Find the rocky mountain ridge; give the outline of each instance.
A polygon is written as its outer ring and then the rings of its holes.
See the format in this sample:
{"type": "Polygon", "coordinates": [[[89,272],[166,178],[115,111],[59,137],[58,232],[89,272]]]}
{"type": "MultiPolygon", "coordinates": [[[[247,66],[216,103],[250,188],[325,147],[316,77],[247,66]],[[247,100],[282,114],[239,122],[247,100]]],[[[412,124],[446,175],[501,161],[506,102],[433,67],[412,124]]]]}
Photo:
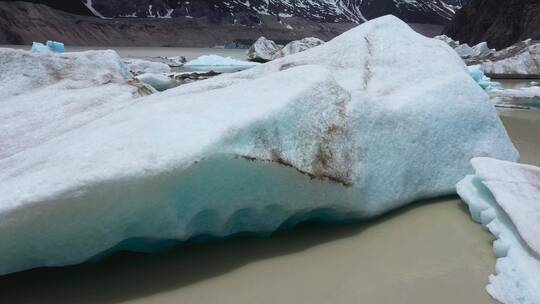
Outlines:
{"type": "Polygon", "coordinates": [[[486,41],[491,48],[502,49],[521,41],[528,39],[540,40],[540,1],[536,0],[472,0],[460,10],[444,30],[444,34],[463,43],[467,43],[471,45],[486,41]]]}

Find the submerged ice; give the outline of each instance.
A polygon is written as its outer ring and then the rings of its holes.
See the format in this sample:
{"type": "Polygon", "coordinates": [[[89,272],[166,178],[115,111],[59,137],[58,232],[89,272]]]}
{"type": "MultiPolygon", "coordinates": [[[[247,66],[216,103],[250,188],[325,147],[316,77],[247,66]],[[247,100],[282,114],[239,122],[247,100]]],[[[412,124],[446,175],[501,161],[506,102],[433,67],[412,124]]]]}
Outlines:
{"type": "MultiPolygon", "coordinates": [[[[132,93],[122,98],[89,104],[91,109],[107,109],[102,112],[89,111],[86,107],[64,110],[65,106],[79,101],[69,93],[70,80],[62,80],[58,93],[72,97],[55,104],[58,114],[54,122],[42,111],[32,110],[35,136],[24,137],[27,117],[15,98],[24,98],[28,109],[32,103],[44,107],[37,85],[33,81],[0,82],[0,89],[12,92],[12,97],[1,100],[0,115],[9,116],[6,111],[19,114],[6,127],[11,136],[0,139],[0,201],[0,274],[36,267],[80,263],[109,250],[152,250],[159,240],[183,240],[202,235],[223,237],[243,232],[266,233],[311,218],[345,220],[370,218],[419,199],[455,193],[455,183],[470,171],[468,162],[472,157],[485,156],[514,161],[518,156],[485,92],[478,86],[457,54],[443,42],[423,37],[395,17],[383,17],[366,23],[323,45],[236,73],[224,75],[139,98],[131,80],[121,79],[127,69],[120,60],[114,60],[119,70],[102,69],[110,81],[80,79],[91,96],[112,85],[132,93]]],[[[67,65],[81,71],[82,78],[93,63],[81,61],[80,65],[67,65]]],[[[37,55],[32,59],[39,62],[61,58],[37,55]]],[[[41,88],[52,94],[57,83],[41,88]]],[[[67,54],[66,60],[91,54],[67,54]]],[[[51,76],[45,66],[43,77],[51,76]]],[[[27,53],[16,53],[14,59],[27,53]]],[[[21,70],[30,67],[21,63],[21,70]]]]}

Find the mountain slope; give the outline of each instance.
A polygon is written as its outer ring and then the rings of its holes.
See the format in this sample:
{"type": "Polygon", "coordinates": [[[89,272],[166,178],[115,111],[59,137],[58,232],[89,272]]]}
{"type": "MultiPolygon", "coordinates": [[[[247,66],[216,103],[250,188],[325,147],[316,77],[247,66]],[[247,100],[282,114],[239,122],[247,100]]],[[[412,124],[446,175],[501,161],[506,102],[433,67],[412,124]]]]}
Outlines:
{"type": "Polygon", "coordinates": [[[388,14],[393,14],[408,22],[433,23],[443,24],[452,18],[456,10],[463,4],[464,0],[246,0],[211,0],[189,1],[165,0],[133,0],[128,2],[117,0],[83,0],[88,7],[107,17],[146,17],[167,18],[183,16],[192,17],[208,17],[216,22],[228,18],[232,23],[249,24],[257,23],[260,15],[268,15],[280,17],[301,17],[313,21],[336,22],[349,22],[360,23],[366,20],[388,14]]]}
{"type": "Polygon", "coordinates": [[[274,17],[262,15],[260,19],[261,23],[249,27],[222,22],[209,22],[208,17],[192,18],[182,17],[167,19],[141,18],[128,18],[102,19],[91,16],[82,16],[57,10],[41,4],[22,2],[12,2],[0,1],[0,44],[30,44],[34,41],[56,40],[64,42],[68,45],[97,46],[171,46],[194,47],[209,47],[234,42],[250,44],[262,35],[282,43],[313,36],[324,40],[328,40],[355,26],[350,23],[326,23],[310,21],[300,18],[283,18],[279,21],[274,17]]]}
{"type": "Polygon", "coordinates": [[[469,4],[464,6],[456,15],[455,19],[445,28],[444,33],[448,36],[463,43],[475,44],[481,42],[486,41],[490,47],[500,49],[507,47],[515,43],[529,38],[536,39],[540,39],[540,1],[536,0],[471,0],[469,4]]]}
{"type": "MultiPolygon", "coordinates": [[[[84,3],[78,0],[24,0],[22,1],[39,4],[44,4],[50,7],[64,11],[70,13],[78,15],[89,16],[93,16],[94,14],[84,3]]],[[[13,2],[20,1],[22,0],[0,0],[0,2],[13,2]]]]}

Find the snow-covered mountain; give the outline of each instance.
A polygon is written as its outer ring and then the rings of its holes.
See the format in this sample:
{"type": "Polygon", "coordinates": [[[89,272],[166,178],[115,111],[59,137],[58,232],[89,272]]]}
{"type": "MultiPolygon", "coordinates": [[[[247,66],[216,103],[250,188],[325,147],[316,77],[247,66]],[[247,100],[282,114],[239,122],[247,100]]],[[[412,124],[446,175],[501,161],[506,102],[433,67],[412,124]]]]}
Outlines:
{"type": "Polygon", "coordinates": [[[393,14],[408,22],[433,23],[447,23],[466,0],[222,0],[194,0],[189,1],[167,0],[134,0],[130,1],[112,0],[82,0],[87,7],[98,16],[107,17],[150,17],[161,18],[186,17],[206,17],[214,21],[229,19],[234,23],[247,25],[260,23],[259,15],[268,15],[282,17],[300,17],[314,21],[329,22],[353,22],[360,23],[366,20],[388,14],[393,14]]]}

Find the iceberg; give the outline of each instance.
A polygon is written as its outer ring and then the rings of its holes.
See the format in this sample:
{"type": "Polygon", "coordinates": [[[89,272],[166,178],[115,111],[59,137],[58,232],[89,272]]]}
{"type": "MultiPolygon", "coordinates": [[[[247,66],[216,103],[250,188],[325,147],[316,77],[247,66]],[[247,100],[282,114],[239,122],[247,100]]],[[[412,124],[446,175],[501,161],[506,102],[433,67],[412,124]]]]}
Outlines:
{"type": "Polygon", "coordinates": [[[274,41],[264,38],[266,37],[259,37],[255,42],[247,51],[247,57],[250,61],[261,62],[267,62],[273,60],[275,56],[284,45],[277,45],[274,41]]]}
{"type": "Polygon", "coordinates": [[[540,168],[530,165],[526,165],[486,158],[476,158],[471,161],[475,171],[475,175],[469,175],[457,184],[457,192],[468,206],[473,219],[488,229],[497,239],[494,243],[494,250],[497,257],[496,274],[490,276],[487,290],[494,299],[501,303],[520,303],[527,304],[540,303],[540,221],[540,168]]]}
{"type": "Polygon", "coordinates": [[[468,69],[471,76],[477,83],[481,88],[487,91],[495,90],[496,89],[500,89],[502,90],[500,83],[492,81],[491,78],[487,77],[484,73],[483,69],[481,65],[475,65],[471,66],[468,66],[468,69]]]}
{"type": "Polygon", "coordinates": [[[468,63],[477,63],[490,56],[494,54],[497,50],[489,48],[486,42],[482,42],[475,45],[471,47],[467,44],[462,44],[458,41],[456,41],[449,37],[445,35],[440,35],[433,38],[440,40],[446,43],[455,50],[461,58],[468,63]]]}
{"type": "MultiPolygon", "coordinates": [[[[365,23],[320,46],[236,73],[222,75],[139,98],[125,100],[121,106],[110,108],[105,115],[88,116],[83,112],[63,111],[55,121],[73,121],[74,115],[85,123],[69,124],[69,132],[54,133],[45,140],[39,135],[22,140],[17,135],[2,140],[0,171],[0,274],[37,267],[76,264],[119,250],[150,251],[159,249],[169,240],[181,241],[200,236],[226,237],[241,233],[267,234],[309,219],[344,221],[368,219],[417,200],[455,193],[455,184],[470,171],[469,160],[482,155],[514,162],[518,156],[488,96],[469,75],[467,68],[457,54],[443,42],[421,36],[396,17],[386,16],[365,23]],[[4,148],[18,145],[17,153],[5,153],[4,148]]],[[[14,135],[24,134],[22,123],[11,131],[14,135]]],[[[26,120],[26,113],[20,112],[17,122],[26,120]]],[[[46,119],[45,114],[37,113],[36,122],[46,119]]],[[[9,99],[0,102],[15,107],[9,99]]],[[[6,107],[1,106],[0,115],[5,115],[6,107]]],[[[118,86],[129,87],[119,79],[118,86]]]]}
{"type": "Polygon", "coordinates": [[[52,52],[57,53],[63,53],[65,52],[65,48],[63,43],[55,41],[48,41],[47,40],[46,45],[52,52]]]}
{"type": "Polygon", "coordinates": [[[50,54],[52,52],[47,46],[42,43],[37,42],[33,42],[32,45],[31,51],[34,53],[50,54]]]}
{"type": "Polygon", "coordinates": [[[64,44],[60,42],[52,41],[47,41],[45,45],[41,43],[37,42],[33,42],[31,50],[34,53],[41,53],[45,54],[56,53],[64,53],[65,49],[64,48],[64,44]]]}
{"type": "Polygon", "coordinates": [[[153,61],[141,59],[129,58],[124,58],[123,60],[129,70],[132,74],[138,75],[147,73],[158,74],[166,74],[171,72],[171,67],[167,64],[160,62],[153,61]]]}
{"type": "Polygon", "coordinates": [[[290,42],[286,45],[273,56],[273,60],[279,58],[305,51],[305,50],[313,48],[322,44],[324,44],[324,41],[317,38],[312,37],[308,37],[300,40],[290,42]]]}
{"type": "Polygon", "coordinates": [[[250,67],[258,65],[258,63],[254,62],[238,60],[228,57],[224,57],[216,55],[203,55],[193,60],[186,62],[185,66],[193,67],[202,66],[230,67],[236,67],[234,66],[243,67],[250,67]]]}
{"type": "Polygon", "coordinates": [[[271,40],[269,40],[264,37],[260,37],[250,48],[247,53],[248,60],[259,62],[267,62],[290,55],[305,51],[305,50],[313,48],[325,43],[323,40],[317,38],[311,37],[304,38],[300,40],[291,41],[285,46],[278,44],[271,40]]]}
{"type": "Polygon", "coordinates": [[[536,41],[527,40],[493,54],[489,59],[482,63],[483,68],[487,74],[511,75],[509,76],[518,75],[526,75],[530,77],[536,77],[540,76],[540,42],[536,41]]]}
{"type": "Polygon", "coordinates": [[[145,73],[135,77],[135,78],[144,83],[149,85],[158,91],[163,91],[171,88],[175,86],[176,85],[176,81],[172,78],[166,75],[160,74],[149,73],[145,73]]]}

